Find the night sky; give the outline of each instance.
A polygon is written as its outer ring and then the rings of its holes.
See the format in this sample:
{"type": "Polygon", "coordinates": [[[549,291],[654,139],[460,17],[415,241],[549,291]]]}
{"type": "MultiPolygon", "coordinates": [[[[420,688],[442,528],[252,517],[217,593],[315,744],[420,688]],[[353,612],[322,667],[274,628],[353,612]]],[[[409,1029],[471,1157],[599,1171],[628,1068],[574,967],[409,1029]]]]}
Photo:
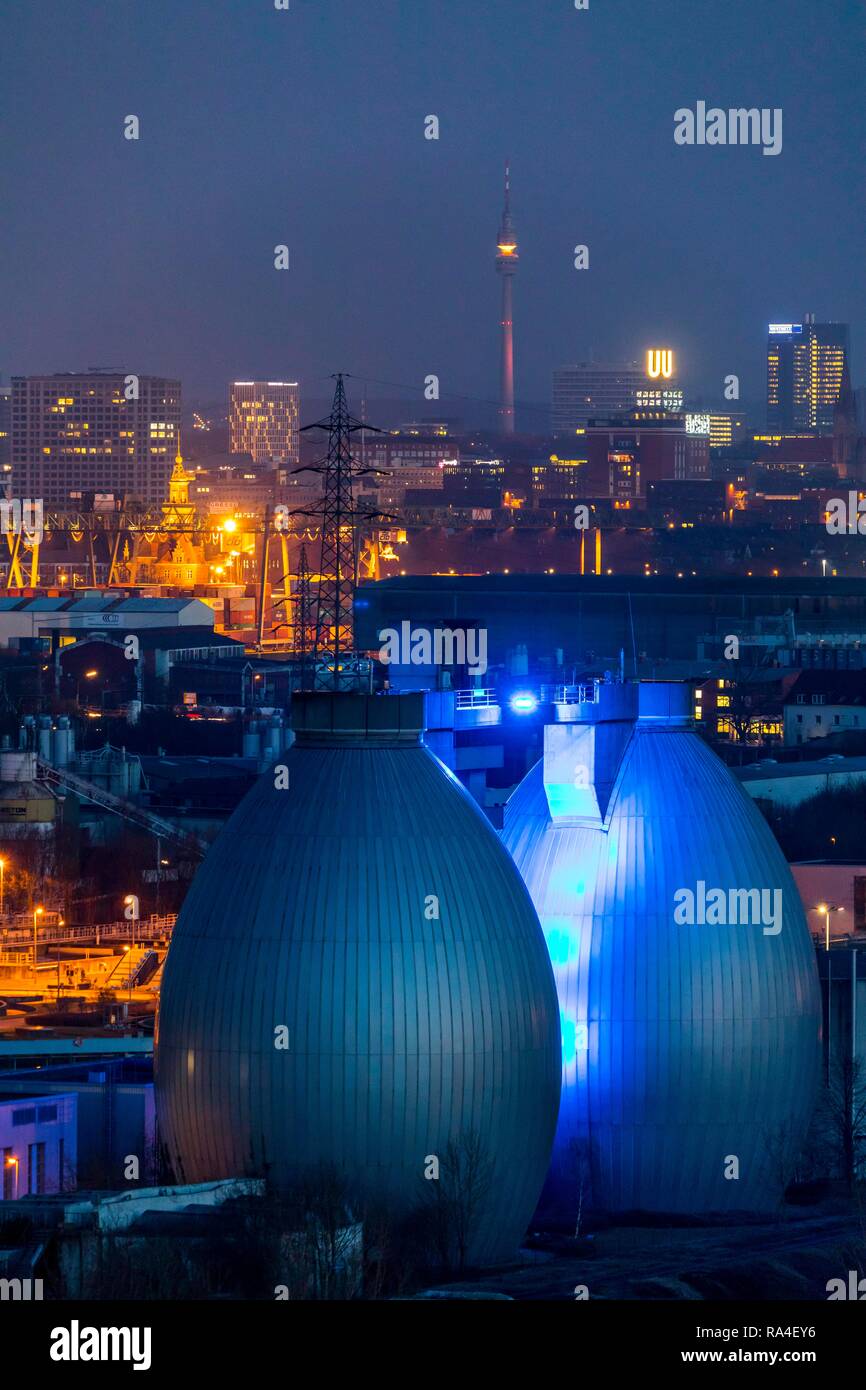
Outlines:
{"type": "Polygon", "coordinates": [[[493,262],[505,156],[512,157],[513,205],[521,252],[515,295],[517,401],[548,402],[552,367],[584,355],[630,359],[652,344],[675,347],[684,383],[723,408],[722,378],[736,371],[744,400],[763,397],[766,322],[798,319],[804,311],[851,321],[855,386],[866,380],[866,183],[862,156],[866,143],[866,6],[859,0],[595,0],[582,13],[568,0],[292,0],[288,13],[263,0],[5,0],[0,41],[3,102],[0,373],[8,375],[103,366],[178,375],[187,401],[220,399],[231,377],[298,377],[307,397],[326,395],[325,375],[340,368],[368,382],[369,396],[400,394],[382,383],[418,385],[437,372],[447,393],[495,400],[498,389],[498,281],[493,262]],[[703,99],[710,105],[784,108],[784,149],[775,159],[754,148],[681,148],[673,143],[674,111],[703,99]],[[590,271],[573,269],[575,244],[590,245],[590,271]],[[273,270],[273,246],[290,248],[290,271],[273,270]],[[141,117],[140,141],[122,138],[127,114],[141,117]],[[423,139],[426,115],[441,119],[439,142],[423,139]]]}

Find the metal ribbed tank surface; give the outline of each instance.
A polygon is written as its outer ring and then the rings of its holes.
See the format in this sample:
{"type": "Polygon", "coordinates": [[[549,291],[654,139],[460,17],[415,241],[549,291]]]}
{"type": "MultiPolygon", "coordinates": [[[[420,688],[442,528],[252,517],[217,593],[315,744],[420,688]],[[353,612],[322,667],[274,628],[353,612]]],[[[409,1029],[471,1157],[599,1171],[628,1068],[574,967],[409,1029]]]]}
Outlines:
{"type": "Polygon", "coordinates": [[[570,713],[575,721],[546,727],[544,758],[526,777],[507,804],[503,837],[533,897],[551,954],[561,1008],[564,1089],[549,1188],[562,1199],[584,1178],[597,1209],[699,1212],[766,1209],[775,1205],[812,1115],[818,1079],[821,1011],[814,951],[793,877],[767,824],[737,780],[690,727],[686,687],[602,684],[570,713]]]}
{"type": "Polygon", "coordinates": [[[558,1005],[550,962],[532,901],[498,837],[463,787],[422,744],[423,695],[312,694],[293,698],[294,746],[256,784],[225,826],[195,878],[175,929],[165,966],[157,1030],[157,1104],[161,1138],[178,1179],[186,1182],[265,1173],[284,1190],[321,1161],[337,1164],[364,1193],[384,1196],[395,1215],[430,1197],[428,1159],[477,1135],[484,1159],[484,1194],[469,1253],[471,1261],[493,1261],[513,1254],[533,1213],[549,1164],[560,1092],[558,1005]],[[278,1028],[287,1029],[288,1047],[274,1046],[278,1028]]]}

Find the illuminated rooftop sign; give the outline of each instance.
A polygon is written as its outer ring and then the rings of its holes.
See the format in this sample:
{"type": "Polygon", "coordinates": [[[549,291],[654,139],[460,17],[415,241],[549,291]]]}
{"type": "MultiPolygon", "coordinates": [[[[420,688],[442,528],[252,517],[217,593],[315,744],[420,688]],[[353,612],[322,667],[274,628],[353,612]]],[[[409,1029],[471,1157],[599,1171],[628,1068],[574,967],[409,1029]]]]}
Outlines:
{"type": "Polygon", "coordinates": [[[646,356],[646,367],[647,375],[652,379],[662,378],[669,379],[673,376],[673,350],[661,349],[648,349],[646,356]]]}
{"type": "Polygon", "coordinates": [[[682,409],[684,397],[683,391],[678,388],[649,388],[635,390],[635,403],[638,408],[651,408],[660,409],[670,413],[679,413],[682,409]]]}
{"type": "Polygon", "coordinates": [[[777,324],[771,323],[768,330],[771,335],[781,335],[802,334],[802,324],[777,324]]]}

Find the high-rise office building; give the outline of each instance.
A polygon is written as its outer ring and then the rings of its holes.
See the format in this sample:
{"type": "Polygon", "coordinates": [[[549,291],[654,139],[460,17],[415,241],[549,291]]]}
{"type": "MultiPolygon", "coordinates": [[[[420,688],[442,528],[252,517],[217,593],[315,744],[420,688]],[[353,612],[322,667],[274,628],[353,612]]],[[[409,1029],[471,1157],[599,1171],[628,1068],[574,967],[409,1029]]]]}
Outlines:
{"type": "Polygon", "coordinates": [[[619,364],[582,362],[564,366],[555,370],[553,377],[553,396],[552,427],[555,434],[573,433],[575,429],[586,425],[590,419],[624,415],[635,408],[636,393],[645,383],[645,375],[638,363],[619,364]]]}
{"type": "Polygon", "coordinates": [[[299,394],[297,382],[273,381],[234,381],[231,386],[229,418],[230,430],[230,448],[232,453],[248,453],[255,463],[277,462],[298,465],[299,394]]]}
{"type": "Polygon", "coordinates": [[[89,495],[100,492],[147,505],[160,505],[167,495],[168,481],[178,449],[181,411],[180,381],[120,372],[92,371],[12,378],[11,462],[13,496],[43,499],[44,504],[60,508],[82,506],[89,495]]]}
{"type": "Polygon", "coordinates": [[[635,410],[677,414],[683,408],[683,393],[676,383],[674,355],[670,349],[649,349],[643,363],[611,363],[581,362],[563,366],[554,371],[553,386],[552,429],[555,434],[570,434],[595,420],[624,416],[635,410]]]}
{"type": "Polygon", "coordinates": [[[0,384],[0,468],[5,468],[10,464],[11,456],[11,387],[0,384]]]}
{"type": "Polygon", "coordinates": [[[743,413],[723,412],[695,412],[685,414],[685,426],[687,433],[707,436],[711,448],[726,447],[740,441],[744,436],[746,428],[746,418],[743,413]]]}
{"type": "Polygon", "coordinates": [[[769,429],[784,433],[833,433],[834,411],[841,390],[849,349],[849,325],[842,323],[816,323],[814,314],[806,314],[802,323],[774,323],[769,325],[767,356],[767,424],[769,429]]]}

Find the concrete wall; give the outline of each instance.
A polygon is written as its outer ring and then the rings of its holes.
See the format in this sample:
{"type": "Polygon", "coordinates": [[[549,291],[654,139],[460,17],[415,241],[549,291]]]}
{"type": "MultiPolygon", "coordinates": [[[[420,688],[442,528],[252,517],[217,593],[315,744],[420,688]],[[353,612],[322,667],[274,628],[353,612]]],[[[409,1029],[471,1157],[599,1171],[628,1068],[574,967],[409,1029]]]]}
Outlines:
{"type": "Polygon", "coordinates": [[[816,704],[786,705],[784,711],[784,746],[791,747],[822,739],[845,730],[866,730],[866,710],[843,705],[816,704]]]}

